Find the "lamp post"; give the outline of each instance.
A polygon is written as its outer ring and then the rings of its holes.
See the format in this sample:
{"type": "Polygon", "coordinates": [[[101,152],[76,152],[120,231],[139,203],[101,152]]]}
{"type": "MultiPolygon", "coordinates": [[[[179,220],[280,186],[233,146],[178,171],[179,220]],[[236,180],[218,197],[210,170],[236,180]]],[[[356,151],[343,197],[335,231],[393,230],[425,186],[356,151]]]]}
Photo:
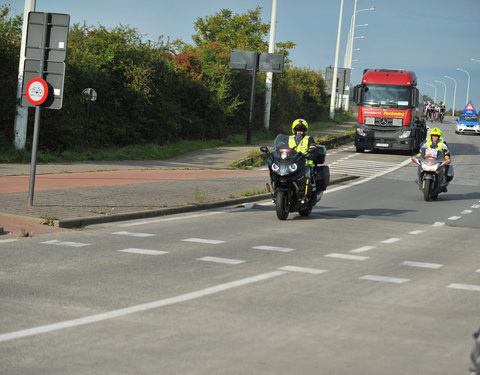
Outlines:
{"type": "Polygon", "coordinates": [[[341,0],[339,17],[337,34],[336,51],[335,56],[334,71],[332,83],[332,88],[330,104],[330,110],[329,115],[330,119],[334,120],[334,112],[336,97],[337,84],[338,70],[338,59],[340,43],[343,12],[344,0],[341,0]]]}
{"type": "Polygon", "coordinates": [[[434,92],[434,103],[436,103],[437,91],[437,90],[436,86],[432,85],[434,84],[426,83],[426,85],[433,87],[435,91],[434,92]]]}
{"type": "Polygon", "coordinates": [[[480,64],[480,60],[479,59],[471,58],[472,61],[479,62],[480,64]]]}
{"type": "Polygon", "coordinates": [[[444,75],[444,78],[447,78],[453,81],[454,83],[454,90],[453,101],[452,112],[452,116],[455,116],[455,110],[456,92],[456,80],[450,76],[444,75]]]}
{"type": "MultiPolygon", "coordinates": [[[[354,0],[354,10],[353,14],[351,18],[349,34],[347,42],[347,49],[345,54],[344,65],[345,68],[350,69],[352,68],[352,60],[353,48],[355,36],[356,18],[356,14],[365,11],[375,11],[374,5],[367,9],[363,9],[357,10],[357,0],[354,0]]],[[[347,87],[348,87],[346,100],[345,105],[345,109],[348,110],[349,106],[349,92],[350,94],[349,88],[350,84],[348,83],[347,87]]],[[[367,24],[361,26],[369,26],[367,24]]]]}
{"type": "Polygon", "coordinates": [[[469,96],[470,79],[470,75],[468,71],[464,69],[457,67],[457,70],[465,72],[468,76],[467,86],[467,90],[466,105],[468,104],[469,96]]]}
{"type": "MultiPolygon", "coordinates": [[[[273,72],[267,72],[266,77],[266,89],[265,104],[264,121],[264,125],[267,130],[269,129],[270,114],[271,108],[272,85],[273,79],[273,72]]],[[[268,53],[273,53],[275,44],[276,23],[277,7],[277,0],[273,0],[272,5],[272,9],[270,31],[269,46],[268,53]]]]}
{"type": "Polygon", "coordinates": [[[446,98],[446,83],[443,83],[445,82],[439,80],[435,80],[435,82],[442,84],[444,87],[444,93],[443,104],[445,104],[446,98]]]}

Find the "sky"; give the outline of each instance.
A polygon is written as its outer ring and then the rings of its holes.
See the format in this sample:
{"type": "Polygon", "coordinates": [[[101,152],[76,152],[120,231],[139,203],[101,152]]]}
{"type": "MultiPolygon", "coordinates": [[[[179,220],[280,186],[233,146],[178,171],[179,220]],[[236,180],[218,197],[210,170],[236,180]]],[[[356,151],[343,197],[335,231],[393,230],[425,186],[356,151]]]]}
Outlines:
{"type": "MultiPolygon", "coordinates": [[[[456,68],[465,69],[470,75],[469,99],[479,112],[480,108],[480,0],[357,0],[357,9],[355,35],[364,37],[355,40],[353,58],[351,81],[353,85],[360,83],[363,70],[367,68],[388,68],[412,70],[417,74],[419,91],[433,99],[436,91],[437,103],[445,98],[447,109],[452,108],[455,84],[448,76],[456,81],[455,109],[460,110],[466,106],[468,74],[456,68]],[[375,6],[375,11],[362,11],[375,6]]],[[[191,36],[195,33],[194,22],[201,17],[212,16],[221,9],[229,9],[238,15],[260,6],[262,22],[270,24],[273,0],[78,0],[36,0],[36,12],[69,13],[72,24],[77,23],[112,28],[121,24],[134,28],[147,39],[155,41],[161,36],[165,39],[180,39],[187,43],[192,43],[191,36]]],[[[293,65],[324,71],[329,65],[334,67],[341,0],[277,0],[277,15],[276,42],[292,41],[298,45],[289,53],[293,65]]],[[[354,0],[344,0],[338,66],[343,67],[348,34],[354,9],[354,0]]],[[[11,5],[15,14],[23,14],[25,0],[1,0],[11,5]]]]}

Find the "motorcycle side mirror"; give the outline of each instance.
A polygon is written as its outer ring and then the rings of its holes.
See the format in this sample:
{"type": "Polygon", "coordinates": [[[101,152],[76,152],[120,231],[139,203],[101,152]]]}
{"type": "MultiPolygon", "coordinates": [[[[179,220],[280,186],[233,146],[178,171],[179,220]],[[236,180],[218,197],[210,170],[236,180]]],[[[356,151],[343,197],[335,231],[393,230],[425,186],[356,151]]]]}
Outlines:
{"type": "Polygon", "coordinates": [[[268,147],[266,146],[261,146],[260,149],[262,152],[268,154],[269,152],[268,147]]]}

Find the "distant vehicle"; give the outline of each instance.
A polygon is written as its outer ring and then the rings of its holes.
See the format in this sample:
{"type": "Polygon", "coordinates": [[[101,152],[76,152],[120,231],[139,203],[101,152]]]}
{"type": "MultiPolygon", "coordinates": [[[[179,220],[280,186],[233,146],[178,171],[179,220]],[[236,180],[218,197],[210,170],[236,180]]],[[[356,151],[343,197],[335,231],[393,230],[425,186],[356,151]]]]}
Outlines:
{"type": "Polygon", "coordinates": [[[456,120],[457,124],[456,125],[456,133],[459,134],[469,133],[474,134],[480,134],[480,125],[479,118],[473,105],[470,101],[464,109],[460,118],[456,120]]]}
{"type": "Polygon", "coordinates": [[[417,87],[417,78],[415,72],[403,70],[379,69],[364,69],[362,83],[354,87],[354,96],[353,101],[359,105],[355,142],[356,152],[362,152],[367,149],[374,150],[382,149],[403,150],[413,154],[419,150],[421,143],[425,140],[427,131],[424,115],[424,103],[417,87]]]}

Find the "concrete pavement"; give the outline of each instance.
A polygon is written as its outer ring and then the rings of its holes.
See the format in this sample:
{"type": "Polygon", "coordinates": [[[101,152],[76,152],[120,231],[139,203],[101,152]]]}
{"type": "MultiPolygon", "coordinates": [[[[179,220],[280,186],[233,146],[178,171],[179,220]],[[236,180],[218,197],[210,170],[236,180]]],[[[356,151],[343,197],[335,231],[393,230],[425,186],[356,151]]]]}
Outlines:
{"type": "MultiPolygon", "coordinates": [[[[268,171],[263,168],[249,170],[232,168],[231,164],[246,157],[253,150],[258,150],[258,146],[225,147],[196,151],[167,160],[141,161],[67,163],[57,164],[37,164],[33,207],[27,206],[30,168],[30,164],[0,164],[0,226],[7,235],[1,237],[0,241],[11,236],[30,236],[52,231],[83,227],[91,224],[139,218],[151,217],[244,203],[250,201],[267,199],[271,196],[265,190],[265,185],[269,180],[268,171]]],[[[353,123],[347,123],[313,135],[320,136],[342,132],[350,129],[353,123]]],[[[337,176],[332,176],[331,181],[335,182],[337,176]]]]}

